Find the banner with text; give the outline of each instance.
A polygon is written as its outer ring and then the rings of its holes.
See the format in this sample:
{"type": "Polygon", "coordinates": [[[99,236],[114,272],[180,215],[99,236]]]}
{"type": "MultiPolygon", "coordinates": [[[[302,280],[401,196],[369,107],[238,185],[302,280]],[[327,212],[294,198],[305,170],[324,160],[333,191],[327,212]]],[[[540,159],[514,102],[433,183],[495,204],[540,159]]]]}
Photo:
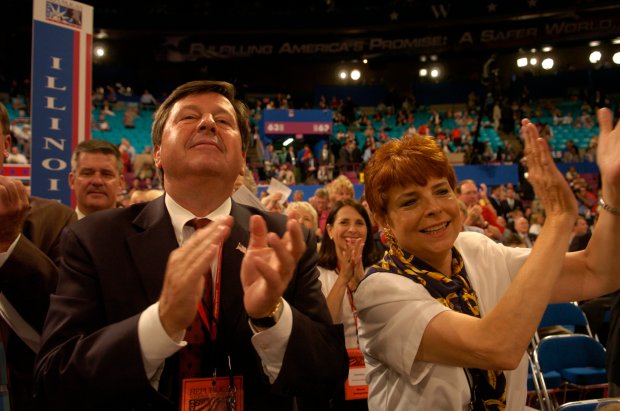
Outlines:
{"type": "Polygon", "coordinates": [[[263,111],[264,127],[264,134],[271,135],[269,134],[309,135],[314,134],[318,135],[331,134],[333,125],[333,112],[330,110],[295,110],[271,109],[263,111]]]}
{"type": "Polygon", "coordinates": [[[90,138],[90,122],[92,57],[93,7],[73,1],[65,0],[34,0],[33,7],[32,95],[31,100],[32,135],[32,156],[31,187],[33,195],[59,200],[72,207],[75,203],[68,183],[68,175],[70,171],[72,150],[79,142],[90,138]]]}
{"type": "Polygon", "coordinates": [[[322,56],[329,58],[336,56],[356,58],[360,56],[375,57],[385,54],[407,56],[425,52],[439,53],[449,51],[506,49],[531,46],[532,44],[551,43],[556,44],[617,36],[620,25],[620,16],[613,14],[589,17],[585,16],[572,16],[561,19],[541,19],[534,21],[527,19],[496,23],[492,22],[475,24],[464,26],[456,25],[426,26],[412,27],[404,31],[393,30],[392,32],[369,36],[365,34],[345,36],[326,33],[309,37],[291,34],[275,36],[269,34],[251,35],[208,35],[167,36],[162,40],[160,57],[164,60],[178,63],[205,60],[244,58],[316,58],[322,56]]]}

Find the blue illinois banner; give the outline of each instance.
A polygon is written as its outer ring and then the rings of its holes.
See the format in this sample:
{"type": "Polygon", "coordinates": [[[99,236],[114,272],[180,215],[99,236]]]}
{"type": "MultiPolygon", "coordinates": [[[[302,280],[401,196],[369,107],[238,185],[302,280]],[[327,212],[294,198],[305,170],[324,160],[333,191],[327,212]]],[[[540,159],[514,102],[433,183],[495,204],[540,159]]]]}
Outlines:
{"type": "Polygon", "coordinates": [[[71,169],[71,156],[73,148],[81,141],[90,139],[92,50],[93,10],[91,6],[68,0],[33,0],[33,28],[31,116],[32,120],[31,189],[33,195],[58,200],[70,206],[75,204],[68,182],[68,175],[71,169]]]}

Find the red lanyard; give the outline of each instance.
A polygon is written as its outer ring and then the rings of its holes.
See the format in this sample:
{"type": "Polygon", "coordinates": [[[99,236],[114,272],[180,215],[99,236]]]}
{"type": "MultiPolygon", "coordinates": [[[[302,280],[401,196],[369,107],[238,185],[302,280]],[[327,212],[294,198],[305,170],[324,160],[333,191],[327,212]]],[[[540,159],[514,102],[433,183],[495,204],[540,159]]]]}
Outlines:
{"type": "MultiPolygon", "coordinates": [[[[353,317],[354,321],[356,337],[359,346],[358,322],[358,317],[357,312],[352,295],[352,292],[347,283],[346,288],[346,292],[353,317]]],[[[335,270],[335,271],[338,276],[340,272],[340,268],[338,264],[335,270]]]]}
{"type": "MultiPolygon", "coordinates": [[[[222,253],[222,247],[220,244],[218,263],[215,282],[213,289],[213,296],[210,295],[206,298],[213,298],[213,313],[210,317],[211,321],[209,321],[209,317],[202,301],[198,304],[198,313],[210,336],[211,341],[215,341],[217,337],[217,323],[219,318],[220,308],[220,293],[221,275],[222,253]]],[[[213,275],[210,272],[209,275],[213,275]]]]}
{"type": "Polygon", "coordinates": [[[353,315],[356,332],[357,335],[358,325],[358,317],[356,308],[353,301],[352,292],[348,286],[347,284],[347,295],[351,310],[353,315]]]}

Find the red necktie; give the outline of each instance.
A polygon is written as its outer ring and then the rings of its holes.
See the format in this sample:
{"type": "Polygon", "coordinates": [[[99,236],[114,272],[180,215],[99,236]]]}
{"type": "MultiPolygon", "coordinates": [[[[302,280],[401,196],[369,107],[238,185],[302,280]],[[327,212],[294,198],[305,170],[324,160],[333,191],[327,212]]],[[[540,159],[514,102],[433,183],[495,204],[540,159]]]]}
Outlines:
{"type": "MultiPolygon", "coordinates": [[[[205,332],[200,315],[197,314],[191,325],[187,328],[185,339],[189,344],[180,351],[180,375],[181,379],[188,378],[196,378],[200,377],[202,360],[202,349],[205,342],[205,332]]],[[[205,288],[201,302],[204,306],[209,316],[212,309],[212,296],[213,282],[211,272],[205,277],[205,288]]],[[[210,223],[209,219],[196,219],[187,222],[186,225],[198,230],[204,227],[210,223]]]]}

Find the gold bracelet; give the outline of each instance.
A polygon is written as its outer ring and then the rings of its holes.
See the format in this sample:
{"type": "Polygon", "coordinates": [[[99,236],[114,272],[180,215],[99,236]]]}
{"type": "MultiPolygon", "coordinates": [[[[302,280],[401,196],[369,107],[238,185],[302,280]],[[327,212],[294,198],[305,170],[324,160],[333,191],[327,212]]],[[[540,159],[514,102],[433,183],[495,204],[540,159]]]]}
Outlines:
{"type": "Polygon", "coordinates": [[[279,299],[277,303],[270,313],[267,315],[270,317],[277,317],[282,308],[283,304],[282,302],[282,298],[279,298],[279,299]]]}
{"type": "Polygon", "coordinates": [[[267,328],[271,327],[275,325],[279,319],[282,313],[283,307],[283,299],[280,297],[277,303],[273,308],[270,313],[265,316],[266,317],[256,318],[250,317],[250,321],[254,326],[262,328],[267,328]]]}
{"type": "Polygon", "coordinates": [[[600,208],[616,216],[620,216],[620,208],[613,207],[606,203],[603,199],[604,198],[600,198],[598,203],[600,208]]]}

